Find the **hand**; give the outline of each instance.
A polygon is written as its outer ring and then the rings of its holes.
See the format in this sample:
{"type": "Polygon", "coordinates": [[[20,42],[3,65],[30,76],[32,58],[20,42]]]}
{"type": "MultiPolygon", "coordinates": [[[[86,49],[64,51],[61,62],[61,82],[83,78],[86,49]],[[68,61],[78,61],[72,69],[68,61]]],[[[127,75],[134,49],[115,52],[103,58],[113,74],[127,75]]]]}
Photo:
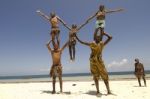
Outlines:
{"type": "Polygon", "coordinates": [[[122,8],[120,9],[117,10],[119,11],[123,11],[125,9],[122,8]]]}
{"type": "Polygon", "coordinates": [[[49,43],[47,43],[46,45],[48,48],[49,44],[49,43]]]}
{"type": "Polygon", "coordinates": [[[38,10],[35,12],[39,13],[42,11],[38,10]]]}
{"type": "Polygon", "coordinates": [[[110,39],[112,39],[112,36],[109,36],[110,39]]]}
{"type": "Polygon", "coordinates": [[[50,46],[49,45],[52,40],[51,40],[47,42],[46,45],[46,46],[50,46]]]}
{"type": "Polygon", "coordinates": [[[106,33],[104,32],[102,32],[102,35],[106,35],[106,33]]]}

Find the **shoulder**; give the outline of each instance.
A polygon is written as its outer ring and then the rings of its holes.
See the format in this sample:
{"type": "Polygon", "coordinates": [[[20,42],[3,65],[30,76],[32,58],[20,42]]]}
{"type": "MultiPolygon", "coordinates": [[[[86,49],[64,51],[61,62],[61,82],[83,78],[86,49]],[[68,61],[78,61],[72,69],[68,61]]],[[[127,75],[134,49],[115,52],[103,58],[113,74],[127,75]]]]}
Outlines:
{"type": "Polygon", "coordinates": [[[93,41],[89,43],[90,48],[91,47],[95,45],[96,43],[93,41]]]}
{"type": "Polygon", "coordinates": [[[138,63],[142,66],[144,65],[142,63],[138,63]]]}
{"type": "Polygon", "coordinates": [[[91,44],[89,45],[95,45],[96,44],[95,41],[93,41],[89,43],[91,44]]]}
{"type": "Polygon", "coordinates": [[[62,48],[58,50],[60,53],[61,53],[63,49],[62,48]]]}
{"type": "Polygon", "coordinates": [[[104,44],[104,42],[102,41],[100,41],[100,44],[104,44]]]}
{"type": "Polygon", "coordinates": [[[104,46],[104,42],[102,41],[101,40],[99,44],[102,46],[104,46]]]}
{"type": "Polygon", "coordinates": [[[59,16],[55,16],[55,18],[60,19],[60,17],[59,16]]]}

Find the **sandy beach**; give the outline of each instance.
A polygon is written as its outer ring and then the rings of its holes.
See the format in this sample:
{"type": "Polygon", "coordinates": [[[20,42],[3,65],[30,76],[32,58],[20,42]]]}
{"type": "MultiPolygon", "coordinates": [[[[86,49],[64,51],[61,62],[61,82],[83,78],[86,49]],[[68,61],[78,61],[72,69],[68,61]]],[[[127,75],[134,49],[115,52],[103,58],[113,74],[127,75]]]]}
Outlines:
{"type": "MultiPolygon", "coordinates": [[[[62,94],[59,93],[59,85],[58,81],[56,84],[56,88],[57,94],[51,94],[52,86],[51,82],[40,82],[16,83],[0,83],[0,99],[95,99],[99,98],[104,99],[149,99],[150,95],[150,80],[147,80],[147,87],[141,86],[143,87],[139,87],[138,84],[137,80],[128,80],[130,81],[124,80],[114,81],[110,81],[110,87],[113,94],[111,95],[107,95],[107,92],[104,84],[101,80],[100,83],[100,92],[103,94],[99,97],[95,96],[96,92],[95,85],[93,85],[94,83],[92,80],[90,81],[64,81],[63,84],[63,89],[64,93],[62,94]]],[[[142,84],[143,86],[143,82],[142,80],[142,84]]]]}

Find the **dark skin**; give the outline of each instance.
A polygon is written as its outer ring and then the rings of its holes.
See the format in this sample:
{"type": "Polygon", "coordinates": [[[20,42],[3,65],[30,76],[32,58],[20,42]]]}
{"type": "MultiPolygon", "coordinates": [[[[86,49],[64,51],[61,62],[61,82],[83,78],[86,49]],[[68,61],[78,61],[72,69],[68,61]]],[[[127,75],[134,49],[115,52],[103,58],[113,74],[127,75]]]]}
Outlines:
{"type": "MultiPolygon", "coordinates": [[[[64,49],[67,47],[68,43],[68,42],[65,43],[62,48],[59,48],[57,44],[54,45],[54,49],[51,49],[50,45],[51,41],[49,41],[46,45],[48,49],[48,50],[51,54],[53,63],[53,66],[58,66],[56,65],[61,64],[61,55],[64,49]]],[[[53,90],[52,89],[52,94],[55,94],[56,92],[55,88],[56,80],[56,76],[52,76],[52,80],[53,78],[52,82],[53,90]]],[[[62,72],[61,75],[59,77],[60,88],[60,92],[64,92],[61,90],[63,90],[62,85],[62,72]]],[[[51,78],[51,73],[50,76],[51,78]]]]}
{"type": "Polygon", "coordinates": [[[141,88],[141,76],[144,82],[145,87],[146,86],[146,82],[145,75],[144,67],[142,63],[140,63],[138,59],[135,59],[135,74],[138,80],[139,85],[141,88]],[[140,75],[139,76],[139,74],[140,74],[140,75]]]}
{"type": "MultiPolygon", "coordinates": [[[[105,20],[105,16],[107,13],[111,13],[116,12],[123,11],[123,9],[109,10],[105,10],[105,6],[104,5],[100,5],[99,10],[92,16],[87,20],[87,22],[91,21],[95,16],[96,18],[96,20],[105,20]]],[[[104,33],[104,27],[99,27],[95,29],[94,36],[94,38],[95,40],[98,33],[98,31],[100,31],[99,35],[102,35],[100,34],[104,33]]],[[[102,40],[102,37],[101,38],[102,40]]]]}
{"type": "Polygon", "coordinates": [[[56,40],[59,47],[60,42],[60,37],[59,36],[60,32],[59,28],[58,24],[59,26],[59,22],[60,22],[64,25],[66,25],[66,24],[62,19],[55,15],[55,13],[50,13],[50,16],[45,15],[44,13],[39,10],[37,10],[37,13],[43,17],[50,22],[51,26],[51,37],[53,45],[54,47],[55,43],[55,40],[56,40]],[[55,39],[55,38],[56,38],[57,39],[55,39]]]}
{"type": "Polygon", "coordinates": [[[72,27],[71,28],[66,25],[65,26],[69,31],[69,48],[70,60],[73,60],[74,62],[75,58],[75,53],[76,39],[75,34],[83,27],[88,23],[86,22],[84,23],[78,27],[77,26],[76,24],[72,24],[72,27]]]}
{"type": "MultiPolygon", "coordinates": [[[[104,33],[101,35],[99,36],[106,36],[107,38],[104,42],[99,38],[103,38],[98,36],[97,36],[95,40],[95,43],[98,44],[99,44],[101,40],[104,44],[104,46],[107,45],[111,40],[112,38],[113,37],[105,33],[104,33]]],[[[94,76],[94,81],[96,86],[97,94],[97,95],[100,94],[99,89],[99,83],[98,78],[97,80],[94,76]]],[[[105,85],[107,89],[108,94],[111,94],[110,87],[109,89],[109,84],[108,80],[104,80],[105,85]]],[[[91,43],[90,42],[86,42],[82,41],[76,36],[77,40],[82,44],[88,46],[90,46],[91,43]]]]}

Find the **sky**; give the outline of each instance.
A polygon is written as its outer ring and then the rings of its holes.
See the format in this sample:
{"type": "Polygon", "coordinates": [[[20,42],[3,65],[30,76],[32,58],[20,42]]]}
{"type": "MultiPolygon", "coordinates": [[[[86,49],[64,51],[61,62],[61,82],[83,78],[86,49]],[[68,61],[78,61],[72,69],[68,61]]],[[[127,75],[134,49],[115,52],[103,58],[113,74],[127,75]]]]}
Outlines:
{"type": "MultiPolygon", "coordinates": [[[[103,58],[106,68],[108,72],[127,71],[134,71],[134,59],[138,57],[143,64],[144,64],[145,70],[150,70],[149,63],[150,65],[150,47],[149,45],[150,41],[149,36],[150,38],[150,15],[149,11],[150,7],[150,0],[0,0],[0,76],[25,75],[32,75],[49,74],[49,71],[52,64],[51,54],[48,51],[45,45],[50,38],[49,32],[50,32],[50,23],[35,12],[39,9],[46,14],[49,15],[50,12],[54,12],[62,19],[66,22],[69,27],[71,24],[75,24],[79,25],[83,23],[83,22],[97,11],[100,4],[104,4],[107,9],[123,8],[125,11],[108,14],[106,16],[106,24],[105,31],[109,34],[113,36],[112,40],[105,48],[103,52],[103,58]]],[[[70,62],[69,55],[69,51],[67,47],[63,52],[62,59],[63,73],[89,73],[90,71],[89,57],[91,52],[90,48],[77,42],[76,49],[76,58],[75,62],[70,62]]],[[[95,27],[95,18],[79,31],[78,36],[81,40],[88,42],[93,42],[93,35],[95,27]]],[[[60,34],[61,42],[61,47],[68,39],[68,30],[59,23],[61,32],[60,34]]]]}

